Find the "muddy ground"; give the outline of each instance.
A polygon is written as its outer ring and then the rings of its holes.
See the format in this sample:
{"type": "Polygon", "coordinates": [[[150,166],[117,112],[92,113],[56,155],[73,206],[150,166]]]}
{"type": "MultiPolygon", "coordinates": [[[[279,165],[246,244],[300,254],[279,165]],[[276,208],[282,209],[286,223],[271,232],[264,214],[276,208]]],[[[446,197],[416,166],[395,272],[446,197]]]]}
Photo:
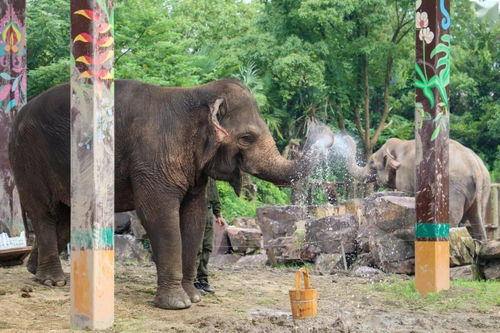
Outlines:
{"type": "MultiPolygon", "coordinates": [[[[150,264],[116,264],[116,319],[114,327],[110,331],[125,332],[344,332],[500,332],[500,287],[498,291],[498,302],[484,304],[482,300],[474,297],[474,290],[463,286],[454,286],[433,301],[412,300],[404,295],[400,297],[392,291],[393,285],[408,285],[408,281],[399,281],[402,277],[384,275],[375,279],[350,277],[345,275],[322,276],[313,274],[312,283],[319,291],[319,314],[315,319],[301,320],[291,320],[288,292],[293,283],[295,269],[289,268],[240,269],[214,268],[211,281],[217,290],[216,295],[204,297],[203,301],[186,310],[172,311],[157,309],[152,305],[156,279],[154,267],[150,264]],[[472,295],[462,302],[464,295],[472,295]]],[[[0,332],[69,331],[69,287],[54,289],[37,284],[24,267],[0,268],[0,332]],[[32,287],[29,299],[22,297],[22,287],[32,287]]],[[[65,263],[65,270],[69,272],[69,265],[65,263]]]]}

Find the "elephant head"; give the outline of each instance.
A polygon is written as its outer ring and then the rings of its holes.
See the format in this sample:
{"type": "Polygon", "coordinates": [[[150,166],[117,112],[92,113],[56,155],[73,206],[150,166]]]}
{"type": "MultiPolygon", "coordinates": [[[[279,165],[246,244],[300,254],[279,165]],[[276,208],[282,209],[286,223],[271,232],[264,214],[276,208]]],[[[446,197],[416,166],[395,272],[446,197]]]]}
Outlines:
{"type": "Polygon", "coordinates": [[[205,173],[215,179],[228,181],[239,195],[241,184],[241,173],[245,172],[278,185],[286,185],[308,174],[314,165],[321,150],[330,147],[333,143],[333,134],[327,126],[317,123],[311,124],[308,137],[303,152],[297,160],[288,160],[279,153],[274,140],[265,122],[260,116],[257,103],[247,88],[237,80],[224,79],[203,86],[212,96],[211,100],[209,121],[212,129],[210,142],[207,146],[211,152],[208,156],[208,161],[205,168],[205,173]]]}
{"type": "Polygon", "coordinates": [[[356,159],[357,146],[353,138],[345,134],[342,138],[346,147],[345,151],[346,167],[350,174],[357,180],[364,183],[375,182],[381,186],[391,188],[395,188],[395,174],[401,164],[396,158],[392,149],[390,140],[374,153],[371,156],[364,167],[358,166],[356,159]]]}

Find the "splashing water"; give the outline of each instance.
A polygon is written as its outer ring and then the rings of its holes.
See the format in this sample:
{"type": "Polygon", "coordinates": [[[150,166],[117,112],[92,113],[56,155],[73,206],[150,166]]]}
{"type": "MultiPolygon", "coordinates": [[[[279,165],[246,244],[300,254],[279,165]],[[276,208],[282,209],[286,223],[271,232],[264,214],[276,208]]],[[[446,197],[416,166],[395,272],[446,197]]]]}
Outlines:
{"type": "Polygon", "coordinates": [[[327,135],[323,135],[318,138],[311,147],[321,152],[314,157],[317,161],[316,165],[311,171],[309,175],[293,183],[292,198],[293,203],[298,205],[305,206],[313,204],[326,204],[328,198],[325,189],[325,185],[339,182],[346,184],[352,181],[346,168],[346,160],[355,153],[352,143],[353,139],[344,134],[336,133],[333,138],[333,146],[332,143],[332,137],[327,135]]]}

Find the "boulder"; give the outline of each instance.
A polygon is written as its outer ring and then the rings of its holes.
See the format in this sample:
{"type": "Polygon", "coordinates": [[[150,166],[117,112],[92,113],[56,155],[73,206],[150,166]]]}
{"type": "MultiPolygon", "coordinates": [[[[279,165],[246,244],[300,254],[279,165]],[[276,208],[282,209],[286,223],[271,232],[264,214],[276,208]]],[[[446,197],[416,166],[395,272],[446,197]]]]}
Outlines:
{"type": "Polygon", "coordinates": [[[312,206],[308,206],[307,214],[311,217],[322,217],[331,216],[342,215],[346,213],[346,206],[344,205],[332,205],[328,204],[326,205],[312,206]]]}
{"type": "Polygon", "coordinates": [[[282,264],[292,261],[296,261],[301,259],[301,249],[304,242],[304,235],[297,233],[291,236],[279,237],[275,239],[270,240],[266,249],[268,254],[271,265],[282,264]]]}
{"type": "Polygon", "coordinates": [[[256,255],[251,255],[243,256],[235,263],[234,267],[237,268],[264,268],[268,260],[266,254],[258,254],[256,255]]]}
{"type": "Polygon", "coordinates": [[[315,269],[319,274],[324,275],[330,275],[333,271],[341,269],[345,269],[343,263],[343,256],[340,254],[319,254],[316,259],[315,265],[315,269]]]}
{"type": "Polygon", "coordinates": [[[147,233],[136,213],[136,211],[131,211],[127,213],[130,215],[130,229],[135,238],[141,240],[146,239],[148,238],[147,233]]]}
{"type": "Polygon", "coordinates": [[[257,223],[257,219],[252,217],[239,217],[234,219],[233,218],[232,224],[233,226],[241,228],[254,229],[260,229],[259,225],[257,223]]]}
{"type": "Polygon", "coordinates": [[[358,229],[358,224],[355,218],[349,214],[323,217],[308,220],[305,225],[305,238],[303,250],[301,252],[301,259],[308,261],[314,261],[319,254],[342,254],[342,247],[345,254],[349,253],[356,252],[356,237],[358,229]]]}
{"type": "Polygon", "coordinates": [[[474,241],[465,227],[458,228],[450,228],[450,236],[449,240],[450,248],[450,267],[458,266],[469,265],[474,263],[474,259],[476,255],[476,249],[474,241]]]}
{"type": "Polygon", "coordinates": [[[482,269],[482,273],[485,279],[490,280],[500,280],[500,260],[496,260],[486,264],[482,269]]]}
{"type": "Polygon", "coordinates": [[[381,274],[385,274],[380,270],[372,267],[364,266],[355,266],[350,273],[351,276],[355,277],[370,278],[381,274]]]}
{"type": "Polygon", "coordinates": [[[358,236],[358,241],[367,245],[372,256],[376,266],[385,272],[410,274],[414,274],[414,232],[416,220],[415,205],[415,200],[413,197],[393,196],[385,196],[377,193],[369,197],[365,205],[365,212],[360,222],[360,232],[358,236]]]}
{"type": "Polygon", "coordinates": [[[122,234],[129,233],[130,231],[131,221],[131,217],[129,213],[127,212],[123,212],[119,213],[115,213],[115,234],[122,234]]]}
{"type": "Polygon", "coordinates": [[[247,229],[230,226],[227,229],[227,235],[228,235],[232,250],[237,253],[248,254],[254,253],[259,250],[263,247],[262,240],[262,232],[257,229],[247,229]]]}
{"type": "Polygon", "coordinates": [[[479,256],[481,260],[485,260],[500,259],[500,240],[492,240],[482,245],[479,252],[479,256]]]}
{"type": "Polygon", "coordinates": [[[209,263],[210,266],[213,266],[221,268],[232,266],[241,258],[242,258],[241,255],[235,254],[219,254],[221,255],[216,255],[210,258],[209,263]]]}
{"type": "Polygon", "coordinates": [[[453,280],[459,279],[468,280],[476,280],[478,277],[477,268],[476,270],[475,265],[464,265],[466,266],[461,266],[451,267],[450,270],[450,278],[453,280]]]}
{"type": "Polygon", "coordinates": [[[122,235],[114,235],[115,245],[115,261],[119,262],[134,261],[141,261],[149,259],[149,253],[144,247],[141,241],[136,239],[133,235],[127,234],[122,235]]]}
{"type": "Polygon", "coordinates": [[[482,245],[479,252],[478,261],[478,268],[481,274],[485,279],[492,280],[500,280],[500,240],[492,240],[482,245]]]}
{"type": "Polygon", "coordinates": [[[231,249],[231,247],[227,231],[227,226],[221,226],[214,222],[213,227],[214,235],[213,240],[212,251],[211,256],[215,256],[228,253],[231,249]]]}
{"type": "Polygon", "coordinates": [[[264,206],[257,209],[257,222],[261,230],[262,230],[264,246],[267,248],[269,241],[280,237],[292,236],[297,229],[303,226],[306,215],[304,207],[300,206],[264,206]]]}

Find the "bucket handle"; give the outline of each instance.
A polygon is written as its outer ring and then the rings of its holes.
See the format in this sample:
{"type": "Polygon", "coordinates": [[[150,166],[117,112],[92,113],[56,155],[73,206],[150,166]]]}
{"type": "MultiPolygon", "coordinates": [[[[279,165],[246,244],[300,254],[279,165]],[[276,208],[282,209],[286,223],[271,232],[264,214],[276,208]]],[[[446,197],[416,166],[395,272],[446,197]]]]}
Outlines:
{"type": "Polygon", "coordinates": [[[295,285],[297,290],[301,289],[300,288],[301,275],[302,277],[303,275],[304,283],[304,289],[310,289],[309,278],[309,273],[307,269],[303,268],[300,268],[295,274],[295,285]]]}

